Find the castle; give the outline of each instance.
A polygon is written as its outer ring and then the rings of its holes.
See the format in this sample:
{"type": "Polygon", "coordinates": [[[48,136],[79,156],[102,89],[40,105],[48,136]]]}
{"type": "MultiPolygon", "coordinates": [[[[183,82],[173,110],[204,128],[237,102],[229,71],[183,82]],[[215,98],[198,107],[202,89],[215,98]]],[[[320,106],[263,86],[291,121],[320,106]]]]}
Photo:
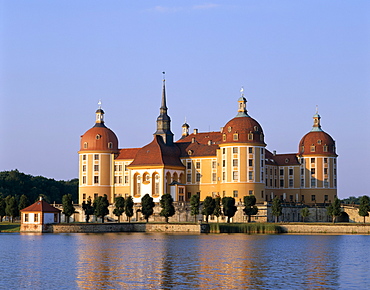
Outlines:
{"type": "Polygon", "coordinates": [[[176,202],[188,202],[193,194],[198,194],[203,201],[206,196],[232,196],[238,202],[242,202],[244,196],[255,195],[258,204],[271,201],[276,195],[286,202],[312,204],[327,204],[333,201],[337,194],[337,158],[335,142],[331,136],[322,130],[318,111],[313,117],[313,128],[298,142],[298,152],[289,154],[277,154],[266,149],[263,130],[260,124],[248,114],[243,89],[238,100],[238,107],[236,116],[226,123],[219,132],[200,132],[196,129],[189,134],[189,125],[185,122],[182,126],[182,137],[175,142],[171,128],[171,120],[167,112],[165,79],[163,85],[160,111],[157,121],[157,129],[151,142],[141,148],[119,148],[118,140],[114,132],[105,126],[104,113],[100,105],[96,113],[95,125],[81,136],[79,155],[79,203],[106,194],[110,203],[114,204],[114,198],[118,196],[132,196],[135,203],[140,203],[143,196],[148,193],[158,203],[162,194],[170,193],[176,202]]]}

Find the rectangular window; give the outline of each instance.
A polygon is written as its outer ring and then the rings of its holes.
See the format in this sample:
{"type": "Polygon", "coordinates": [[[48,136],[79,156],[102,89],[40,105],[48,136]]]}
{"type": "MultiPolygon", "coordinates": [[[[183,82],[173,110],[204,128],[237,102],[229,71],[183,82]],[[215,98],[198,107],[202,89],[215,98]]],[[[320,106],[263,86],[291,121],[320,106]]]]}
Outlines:
{"type": "Polygon", "coordinates": [[[200,162],[196,162],[196,169],[200,169],[200,162]]]}
{"type": "Polygon", "coordinates": [[[327,164],[328,162],[328,158],[324,158],[324,163],[327,164]]]}
{"type": "Polygon", "coordinates": [[[253,140],[253,133],[249,133],[248,136],[248,140],[253,140]]]}
{"type": "Polygon", "coordinates": [[[86,200],[86,195],[87,194],[83,193],[83,200],[86,200]]]}
{"type": "Polygon", "coordinates": [[[114,165],[114,171],[118,171],[118,165],[114,165]]]}
{"type": "Polygon", "coordinates": [[[236,198],[238,197],[238,192],[239,191],[235,190],[233,192],[233,197],[236,198]]]}
{"type": "Polygon", "coordinates": [[[264,191],[262,189],[261,194],[261,198],[264,198],[264,191]]]}
{"type": "Polygon", "coordinates": [[[315,195],[311,195],[311,201],[316,201],[316,199],[315,195]]]}
{"type": "Polygon", "coordinates": [[[264,172],[261,172],[261,181],[263,181],[264,177],[264,172]]]}
{"type": "Polygon", "coordinates": [[[83,176],[82,179],[82,183],[85,184],[86,184],[86,176],[83,176]]]}
{"type": "Polygon", "coordinates": [[[191,174],[187,174],[187,182],[190,183],[191,181],[191,174]]]}
{"type": "Polygon", "coordinates": [[[311,168],[311,175],[315,175],[315,168],[311,168]]]}
{"type": "Polygon", "coordinates": [[[226,160],[222,160],[222,165],[224,168],[226,164],[226,160]]]}
{"type": "Polygon", "coordinates": [[[128,171],[127,165],[124,165],[124,171],[128,171]]]}
{"type": "Polygon", "coordinates": [[[238,153],[238,147],[233,147],[233,153],[236,154],[238,153]]]}
{"type": "Polygon", "coordinates": [[[224,147],[222,150],[223,155],[224,154],[226,153],[226,149],[224,147]]]}
{"type": "Polygon", "coordinates": [[[86,172],[86,165],[83,165],[83,169],[82,167],[83,170],[81,171],[86,172]]]}
{"type": "Polygon", "coordinates": [[[126,185],[128,182],[128,176],[125,176],[124,179],[126,185]]]}
{"type": "Polygon", "coordinates": [[[226,177],[226,173],[224,172],[222,172],[222,180],[225,181],[226,177]]]}
{"type": "Polygon", "coordinates": [[[215,182],[216,180],[216,173],[212,173],[212,181],[215,182]]]}
{"type": "Polygon", "coordinates": [[[328,201],[328,195],[324,195],[324,201],[328,201]]]}
{"type": "Polygon", "coordinates": [[[251,166],[253,166],[253,159],[249,159],[248,161],[248,165],[251,166]]]}
{"type": "Polygon", "coordinates": [[[280,169],[280,176],[284,175],[284,169],[280,169]]]}
{"type": "Polygon", "coordinates": [[[301,179],[301,187],[304,187],[304,179],[301,179]]]}
{"type": "Polygon", "coordinates": [[[29,217],[28,214],[25,214],[24,217],[24,221],[27,222],[29,221],[29,217]]]}
{"type": "Polygon", "coordinates": [[[248,147],[248,151],[251,155],[253,152],[253,147],[248,147]]]}
{"type": "Polygon", "coordinates": [[[324,186],[325,188],[329,187],[329,184],[328,179],[324,179],[324,186]]]}
{"type": "Polygon", "coordinates": [[[280,181],[280,186],[281,188],[284,187],[284,180],[282,178],[280,181]]]}
{"type": "Polygon", "coordinates": [[[118,179],[119,184],[122,184],[122,176],[119,176],[119,181],[118,179]]]}
{"type": "Polygon", "coordinates": [[[238,159],[233,159],[233,167],[237,167],[238,165],[238,159]]]}
{"type": "Polygon", "coordinates": [[[311,158],[311,163],[315,163],[315,158],[311,158]]]}
{"type": "Polygon", "coordinates": [[[326,145],[323,146],[323,151],[326,152],[328,151],[328,146],[326,145]]]}
{"type": "Polygon", "coordinates": [[[94,165],[94,171],[99,171],[99,165],[94,165]]]}
{"type": "Polygon", "coordinates": [[[311,152],[315,152],[315,146],[311,146],[310,149],[311,152]]]}
{"type": "Polygon", "coordinates": [[[272,175],[272,168],[270,168],[270,175],[272,175]]]}
{"type": "Polygon", "coordinates": [[[265,160],[261,159],[261,167],[264,167],[264,161],[265,160]]]}
{"type": "Polygon", "coordinates": [[[289,169],[289,175],[293,175],[293,169],[289,169]]]}
{"type": "Polygon", "coordinates": [[[234,133],[236,134],[233,134],[233,140],[236,141],[238,140],[238,134],[234,133]]]}
{"type": "Polygon", "coordinates": [[[99,155],[98,154],[94,154],[94,160],[99,160],[99,155]]]}
{"type": "Polygon", "coordinates": [[[94,183],[97,184],[99,183],[99,176],[94,176],[94,183]]]}
{"type": "Polygon", "coordinates": [[[253,180],[253,171],[252,171],[247,172],[249,173],[249,180],[253,180]]]}
{"type": "Polygon", "coordinates": [[[233,171],[233,180],[238,180],[238,171],[233,171]]]}
{"type": "Polygon", "coordinates": [[[324,168],[324,174],[327,175],[328,173],[328,168],[324,168]]]}
{"type": "Polygon", "coordinates": [[[187,162],[187,169],[191,169],[191,162],[187,162]]]}
{"type": "Polygon", "coordinates": [[[272,179],[270,179],[270,187],[272,187],[272,179]]]}
{"type": "Polygon", "coordinates": [[[293,186],[293,179],[289,179],[289,187],[292,188],[293,186]]]}
{"type": "Polygon", "coordinates": [[[196,182],[200,182],[201,176],[201,175],[198,171],[196,174],[196,182]]]}
{"type": "Polygon", "coordinates": [[[98,193],[94,193],[94,200],[98,198],[98,193]]]}
{"type": "Polygon", "coordinates": [[[253,190],[249,190],[249,195],[253,195],[253,190]]]}
{"type": "Polygon", "coordinates": [[[311,180],[311,187],[315,187],[316,185],[316,180],[317,179],[313,178],[311,180]]]}
{"type": "Polygon", "coordinates": [[[304,168],[301,168],[301,175],[304,175],[304,168]]]}
{"type": "Polygon", "coordinates": [[[119,166],[118,170],[121,171],[122,171],[122,165],[119,165],[119,166]]]}
{"type": "Polygon", "coordinates": [[[293,195],[290,195],[289,198],[290,202],[293,202],[293,195]]]}
{"type": "Polygon", "coordinates": [[[191,197],[191,192],[187,192],[187,198],[190,199],[191,197]]]}
{"type": "Polygon", "coordinates": [[[216,167],[216,161],[212,161],[212,168],[215,169],[216,167]]]}
{"type": "Polygon", "coordinates": [[[86,160],[86,155],[83,155],[82,158],[84,160],[86,160]]]}
{"type": "Polygon", "coordinates": [[[58,221],[58,214],[56,213],[54,213],[54,223],[57,223],[58,221]]]}
{"type": "Polygon", "coordinates": [[[39,221],[39,217],[38,213],[35,213],[34,216],[34,222],[38,222],[39,221]]]}

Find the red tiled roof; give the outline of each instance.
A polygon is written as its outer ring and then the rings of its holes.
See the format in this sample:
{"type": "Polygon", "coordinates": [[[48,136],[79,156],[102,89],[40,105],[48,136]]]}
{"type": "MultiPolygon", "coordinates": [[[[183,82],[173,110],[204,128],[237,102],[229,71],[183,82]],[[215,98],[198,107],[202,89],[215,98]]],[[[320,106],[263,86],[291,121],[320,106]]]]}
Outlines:
{"type": "Polygon", "coordinates": [[[175,144],[171,146],[165,144],[160,136],[155,135],[153,141],[139,150],[136,155],[133,162],[128,166],[170,166],[185,167],[179,159],[180,155],[180,150],[175,144]]]}
{"type": "Polygon", "coordinates": [[[176,142],[177,143],[192,142],[193,138],[195,138],[195,142],[196,141],[201,144],[208,145],[208,144],[210,140],[212,144],[218,144],[221,142],[222,136],[221,132],[206,132],[202,133],[197,133],[195,134],[193,133],[184,138],[181,139],[176,142]]]}
{"type": "Polygon", "coordinates": [[[55,212],[57,213],[62,211],[52,206],[43,200],[40,201],[38,201],[31,205],[21,210],[21,212],[30,212],[28,211],[35,212],[55,212]]]}
{"type": "Polygon", "coordinates": [[[97,150],[102,151],[100,150],[109,151],[118,151],[118,140],[114,132],[110,129],[104,126],[94,126],[82,135],[80,141],[80,150],[83,151],[97,150]],[[108,144],[111,143],[112,147],[110,149],[108,144]],[[85,143],[87,143],[87,148],[85,148],[85,143]]]}
{"type": "Polygon", "coordinates": [[[290,153],[288,154],[278,154],[274,156],[273,157],[277,165],[281,166],[298,165],[300,164],[296,153],[290,153]]]}
{"type": "Polygon", "coordinates": [[[116,160],[119,159],[134,159],[137,153],[141,148],[128,148],[126,149],[119,149],[119,154],[116,158],[116,160]]]}
{"type": "Polygon", "coordinates": [[[215,144],[209,145],[201,144],[196,141],[194,143],[190,142],[180,142],[175,144],[180,148],[181,152],[181,157],[193,157],[208,156],[212,156],[216,157],[216,151],[219,147],[219,146],[215,144]]]}
{"type": "Polygon", "coordinates": [[[323,131],[312,131],[308,133],[301,139],[301,140],[299,144],[299,150],[300,154],[305,155],[315,155],[320,154],[332,156],[337,156],[337,155],[335,151],[335,142],[330,135],[323,131]],[[315,149],[312,153],[311,149],[311,146],[315,146],[315,149]],[[327,150],[325,153],[324,150],[324,146],[327,146],[327,150]]]}

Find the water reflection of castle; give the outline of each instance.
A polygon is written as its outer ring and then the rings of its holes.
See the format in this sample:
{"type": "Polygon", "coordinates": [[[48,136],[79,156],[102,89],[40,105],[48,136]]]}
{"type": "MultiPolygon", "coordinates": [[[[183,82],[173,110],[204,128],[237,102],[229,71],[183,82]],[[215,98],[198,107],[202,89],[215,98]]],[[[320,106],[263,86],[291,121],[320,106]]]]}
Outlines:
{"type": "MultiPolygon", "coordinates": [[[[238,103],[237,115],[225,124],[219,132],[200,132],[196,129],[189,134],[189,125],[185,122],[182,126],[182,137],[175,142],[171,128],[171,119],[167,113],[165,83],[163,79],[162,101],[153,140],[142,148],[127,148],[119,149],[118,140],[114,132],[105,125],[104,112],[100,106],[96,112],[95,125],[81,136],[79,156],[79,202],[81,203],[89,197],[94,198],[106,194],[111,204],[116,196],[133,196],[135,202],[140,202],[142,196],[148,193],[157,203],[163,193],[171,193],[175,201],[188,201],[192,195],[199,194],[202,201],[207,196],[232,196],[238,201],[249,195],[255,195],[259,204],[278,196],[287,202],[303,202],[307,204],[326,204],[334,200],[337,193],[337,157],[335,143],[331,136],[322,130],[318,111],[313,117],[313,128],[299,141],[297,153],[281,154],[267,150],[262,126],[248,114],[246,105],[247,101],[242,90],[238,103]]],[[[282,130],[282,138],[286,132],[282,130]]]]}

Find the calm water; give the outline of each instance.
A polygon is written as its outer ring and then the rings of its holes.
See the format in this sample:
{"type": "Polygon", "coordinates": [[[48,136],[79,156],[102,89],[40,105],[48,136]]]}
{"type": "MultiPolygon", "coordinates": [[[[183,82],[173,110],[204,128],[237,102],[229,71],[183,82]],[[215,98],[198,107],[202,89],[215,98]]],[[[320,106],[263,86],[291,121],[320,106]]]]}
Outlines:
{"type": "Polygon", "coordinates": [[[194,235],[127,233],[99,234],[0,234],[0,289],[190,289],[370,289],[370,236],[352,235],[261,235],[227,234],[194,235]]]}

